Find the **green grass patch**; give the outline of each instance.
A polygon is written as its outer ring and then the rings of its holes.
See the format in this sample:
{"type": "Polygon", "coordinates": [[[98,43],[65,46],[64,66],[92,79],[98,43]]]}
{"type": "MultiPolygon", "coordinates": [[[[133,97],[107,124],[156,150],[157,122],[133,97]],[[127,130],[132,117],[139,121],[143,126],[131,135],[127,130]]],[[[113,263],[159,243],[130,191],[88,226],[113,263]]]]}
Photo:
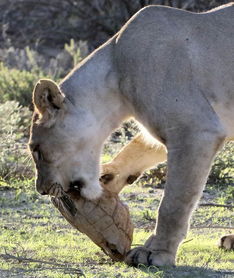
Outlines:
{"type": "MultiPolygon", "coordinates": [[[[163,277],[200,277],[234,277],[234,252],[225,252],[217,247],[218,238],[232,230],[208,228],[199,229],[198,226],[210,225],[211,227],[217,225],[228,226],[233,212],[227,209],[210,207],[201,207],[197,209],[191,221],[192,227],[187,237],[179,249],[176,268],[161,268],[140,266],[136,268],[129,267],[123,263],[114,263],[93,243],[83,234],[72,228],[52,205],[48,197],[41,197],[34,191],[33,180],[11,182],[11,187],[5,182],[1,182],[1,197],[0,201],[1,207],[0,240],[0,277],[51,277],[55,278],[62,277],[108,277],[152,277],[156,278],[163,277]]],[[[154,228],[154,220],[158,204],[163,191],[134,185],[125,189],[122,195],[123,200],[128,203],[135,226],[133,247],[143,244],[154,228]]]]}

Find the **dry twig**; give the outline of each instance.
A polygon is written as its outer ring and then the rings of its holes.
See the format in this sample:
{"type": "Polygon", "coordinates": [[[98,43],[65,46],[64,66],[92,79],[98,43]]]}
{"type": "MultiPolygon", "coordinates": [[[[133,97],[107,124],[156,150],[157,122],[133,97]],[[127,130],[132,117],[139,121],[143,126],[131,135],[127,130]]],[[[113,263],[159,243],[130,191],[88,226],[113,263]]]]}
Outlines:
{"type": "Polygon", "coordinates": [[[24,262],[35,263],[39,263],[43,264],[52,265],[58,267],[60,267],[58,268],[67,272],[72,272],[78,275],[80,276],[78,277],[85,277],[85,276],[82,270],[78,268],[74,268],[69,266],[69,264],[65,263],[59,263],[42,260],[35,259],[23,257],[21,256],[16,256],[9,254],[5,251],[5,254],[0,254],[0,258],[1,257],[6,260],[16,260],[21,263],[24,262]]]}
{"type": "Polygon", "coordinates": [[[230,226],[231,227],[225,226],[191,226],[190,229],[203,229],[207,228],[212,229],[225,229],[234,230],[234,227],[230,226]]]}
{"type": "Polygon", "coordinates": [[[226,208],[233,209],[234,207],[233,205],[227,205],[212,203],[202,203],[204,204],[199,204],[200,207],[209,206],[218,207],[222,207],[226,208]]]}

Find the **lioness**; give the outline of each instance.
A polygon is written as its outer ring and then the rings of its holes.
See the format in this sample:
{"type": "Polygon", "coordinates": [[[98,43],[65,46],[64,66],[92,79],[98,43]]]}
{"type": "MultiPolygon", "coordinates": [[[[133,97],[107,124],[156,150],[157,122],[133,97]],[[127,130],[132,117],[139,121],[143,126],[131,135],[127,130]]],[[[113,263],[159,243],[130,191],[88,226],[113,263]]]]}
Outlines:
{"type": "Polygon", "coordinates": [[[167,158],[168,171],[165,192],[159,208],[157,224],[154,233],[146,242],[144,246],[132,249],[126,259],[127,263],[135,265],[139,263],[158,266],[175,264],[176,252],[187,231],[191,214],[202,193],[214,156],[225,141],[234,139],[234,2],[209,12],[198,14],[161,6],[150,6],[142,9],[129,20],[118,33],[84,60],[58,85],[49,80],[41,80],[36,84],[33,95],[35,110],[32,125],[29,145],[36,165],[37,175],[36,188],[42,194],[49,194],[57,196],[63,191],[68,192],[71,188],[79,190],[84,197],[91,199],[98,198],[101,194],[101,187],[99,183],[100,167],[100,155],[104,141],[110,133],[129,117],[133,117],[145,127],[155,141],[144,139],[142,134],[135,138],[113,162],[104,166],[102,178],[103,182],[116,182],[116,186],[122,186],[128,182],[132,182],[145,169],[167,158]],[[157,144],[156,139],[161,143],[157,144]]]}

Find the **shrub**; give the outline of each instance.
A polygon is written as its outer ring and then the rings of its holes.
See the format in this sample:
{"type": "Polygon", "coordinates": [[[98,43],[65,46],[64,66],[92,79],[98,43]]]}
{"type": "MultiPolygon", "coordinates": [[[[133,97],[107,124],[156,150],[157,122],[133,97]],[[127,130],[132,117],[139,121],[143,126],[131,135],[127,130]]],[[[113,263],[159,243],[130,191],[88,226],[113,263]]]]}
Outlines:
{"type": "Polygon", "coordinates": [[[71,39],[69,44],[65,43],[64,50],[69,54],[72,59],[72,68],[76,66],[81,60],[87,56],[89,52],[88,49],[87,44],[85,41],[81,41],[75,42],[75,40],[73,39],[71,39]]]}
{"type": "Polygon", "coordinates": [[[35,84],[40,78],[50,78],[58,82],[63,77],[79,62],[88,54],[87,43],[82,41],[76,42],[72,39],[71,39],[69,44],[65,44],[64,50],[59,52],[54,58],[47,59],[35,51],[26,46],[24,49],[18,49],[11,47],[8,49],[0,49],[0,56],[2,56],[4,63],[0,63],[0,103],[4,103],[5,101],[14,100],[20,103],[21,105],[30,107],[31,103],[32,91],[35,84]]]}
{"type": "Polygon", "coordinates": [[[220,152],[216,158],[215,159],[208,181],[209,184],[214,184],[220,186],[234,185],[234,158],[233,154],[234,144],[233,142],[228,142],[225,146],[220,152]]]}
{"type": "Polygon", "coordinates": [[[38,79],[42,77],[43,75],[39,73],[26,71],[25,70],[21,71],[16,69],[9,69],[1,63],[0,66],[0,103],[5,103],[3,102],[14,100],[20,103],[20,105],[27,106],[28,106],[28,108],[31,103],[32,93],[33,88],[38,79]]]}
{"type": "Polygon", "coordinates": [[[0,55],[1,59],[6,67],[10,69],[15,68],[21,71],[26,71],[32,73],[37,75],[35,76],[48,76],[54,80],[57,80],[64,77],[78,62],[88,54],[88,50],[86,42],[81,41],[75,42],[72,38],[69,44],[65,44],[64,49],[62,50],[53,50],[48,53],[42,54],[37,51],[32,49],[28,45],[22,49],[12,47],[8,48],[0,49],[0,55]]]}
{"type": "Polygon", "coordinates": [[[8,101],[5,103],[0,105],[0,176],[2,179],[21,178],[28,176],[32,176],[32,169],[33,169],[27,148],[27,140],[30,121],[31,115],[30,111],[25,107],[20,106],[18,102],[12,101],[8,101]]]}

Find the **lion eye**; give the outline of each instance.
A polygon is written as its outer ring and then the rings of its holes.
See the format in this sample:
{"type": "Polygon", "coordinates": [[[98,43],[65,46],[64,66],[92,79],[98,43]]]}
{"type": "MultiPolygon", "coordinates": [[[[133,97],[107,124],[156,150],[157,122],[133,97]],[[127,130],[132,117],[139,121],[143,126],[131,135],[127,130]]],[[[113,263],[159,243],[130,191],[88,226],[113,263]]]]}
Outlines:
{"type": "Polygon", "coordinates": [[[43,160],[43,156],[39,148],[39,145],[35,146],[37,147],[34,147],[33,151],[33,155],[35,160],[43,160]]]}
{"type": "Polygon", "coordinates": [[[43,160],[43,157],[41,151],[37,151],[38,155],[38,159],[41,160],[43,160]]]}
{"type": "Polygon", "coordinates": [[[40,151],[35,151],[34,154],[35,159],[38,160],[43,160],[43,157],[40,151]]]}

